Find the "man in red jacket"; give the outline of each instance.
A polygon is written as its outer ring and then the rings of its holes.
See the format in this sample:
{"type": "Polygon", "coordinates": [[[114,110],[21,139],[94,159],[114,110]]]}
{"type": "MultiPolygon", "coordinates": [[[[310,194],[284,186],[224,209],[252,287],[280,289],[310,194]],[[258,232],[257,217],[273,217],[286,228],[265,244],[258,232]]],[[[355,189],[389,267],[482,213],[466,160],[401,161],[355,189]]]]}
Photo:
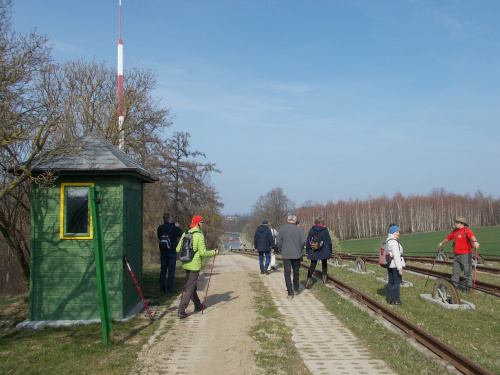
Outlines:
{"type": "Polygon", "coordinates": [[[469,293],[472,286],[472,246],[474,246],[477,252],[479,249],[479,244],[473,232],[469,229],[465,218],[461,216],[457,216],[455,223],[455,228],[442,242],[438,244],[439,249],[441,249],[443,244],[449,241],[453,240],[453,244],[454,256],[451,281],[456,285],[458,284],[460,275],[463,270],[464,276],[466,280],[466,285],[468,286],[467,293],[469,293]]]}

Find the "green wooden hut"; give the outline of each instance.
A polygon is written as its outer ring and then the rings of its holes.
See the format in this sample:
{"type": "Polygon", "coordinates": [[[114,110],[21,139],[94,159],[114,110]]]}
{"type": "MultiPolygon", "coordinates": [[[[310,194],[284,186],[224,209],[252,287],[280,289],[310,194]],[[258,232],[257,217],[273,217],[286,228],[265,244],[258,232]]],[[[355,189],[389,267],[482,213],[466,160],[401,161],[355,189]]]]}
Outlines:
{"type": "Polygon", "coordinates": [[[142,285],[142,245],[143,183],[153,183],[157,178],[129,158],[99,135],[91,134],[78,139],[74,144],[78,147],[69,154],[60,155],[38,166],[33,171],[34,175],[51,169],[58,176],[55,182],[48,187],[32,183],[31,250],[31,264],[29,314],[29,321],[66,320],[89,320],[100,319],[100,313],[97,287],[92,223],[89,198],[89,187],[99,187],[101,200],[103,233],[111,314],[112,319],[123,319],[141,300],[135,285],[123,261],[126,256],[140,285],[142,285]]]}

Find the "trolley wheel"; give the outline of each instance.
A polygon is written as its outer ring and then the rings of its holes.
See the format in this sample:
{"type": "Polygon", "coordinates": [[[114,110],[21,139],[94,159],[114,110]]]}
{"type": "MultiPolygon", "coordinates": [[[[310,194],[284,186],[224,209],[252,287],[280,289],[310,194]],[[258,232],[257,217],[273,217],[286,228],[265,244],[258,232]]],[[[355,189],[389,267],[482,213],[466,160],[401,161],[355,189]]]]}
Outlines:
{"type": "MultiPolygon", "coordinates": [[[[481,255],[478,254],[477,257],[477,265],[484,265],[484,260],[481,255]]],[[[476,262],[475,257],[473,254],[472,261],[472,265],[474,266],[476,262]]]]}
{"type": "Polygon", "coordinates": [[[355,269],[359,272],[365,272],[367,271],[365,263],[363,259],[359,257],[358,257],[355,262],[355,269]]]}
{"type": "Polygon", "coordinates": [[[436,260],[441,261],[448,261],[449,259],[448,255],[445,252],[441,251],[437,254],[436,259],[436,260]]]}
{"type": "Polygon", "coordinates": [[[432,297],[435,299],[439,299],[443,301],[442,302],[450,304],[461,304],[460,298],[457,290],[454,285],[450,282],[441,278],[436,280],[435,284],[434,284],[432,297]]]}
{"type": "Polygon", "coordinates": [[[334,263],[337,267],[338,266],[343,264],[343,261],[339,254],[334,254],[334,263]]]}

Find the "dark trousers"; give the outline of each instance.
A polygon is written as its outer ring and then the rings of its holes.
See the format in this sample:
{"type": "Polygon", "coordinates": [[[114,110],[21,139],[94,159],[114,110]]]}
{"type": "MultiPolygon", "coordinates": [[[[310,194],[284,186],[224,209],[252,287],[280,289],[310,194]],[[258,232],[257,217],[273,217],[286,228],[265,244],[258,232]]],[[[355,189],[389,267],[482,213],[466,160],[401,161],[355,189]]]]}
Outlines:
{"type": "Polygon", "coordinates": [[[171,292],[174,290],[175,273],[176,263],[177,254],[175,253],[161,252],[161,260],[160,283],[160,289],[163,293],[167,290],[171,292]],[[166,277],[168,270],[168,280],[166,277]]]}
{"type": "Polygon", "coordinates": [[[286,287],[288,295],[294,296],[294,290],[297,291],[299,290],[299,270],[301,258],[297,259],[283,259],[284,265],[284,275],[286,287]],[[293,286],[292,288],[291,272],[293,269],[293,286]]]}
{"type": "MultiPolygon", "coordinates": [[[[307,277],[310,278],[313,276],[318,260],[311,260],[310,263],[310,268],[309,268],[307,277]]],[[[327,262],[328,259],[323,259],[321,260],[322,264],[322,273],[323,275],[327,275],[327,271],[328,267],[327,262]]]]}
{"type": "Polygon", "coordinates": [[[400,275],[397,268],[388,268],[388,278],[387,291],[386,296],[387,300],[394,301],[392,302],[400,301],[400,290],[402,279],[402,275],[400,275]]]}
{"type": "Polygon", "coordinates": [[[271,252],[269,251],[266,252],[262,251],[263,252],[259,252],[259,259],[260,269],[261,273],[264,273],[269,267],[271,255],[271,252]],[[264,263],[264,254],[265,256],[265,266],[264,263]]]}
{"type": "Polygon", "coordinates": [[[459,281],[460,275],[463,270],[464,274],[464,278],[466,279],[466,284],[469,288],[473,286],[472,260],[472,254],[470,253],[468,254],[463,254],[455,255],[453,259],[452,274],[451,281],[454,282],[455,287],[457,287],[459,281]]]}
{"type": "Polygon", "coordinates": [[[199,275],[199,271],[191,271],[185,270],[186,276],[186,282],[184,291],[184,295],[180,303],[178,312],[185,312],[190,300],[192,300],[196,309],[201,309],[202,305],[199,298],[197,294],[197,282],[199,275]]]}

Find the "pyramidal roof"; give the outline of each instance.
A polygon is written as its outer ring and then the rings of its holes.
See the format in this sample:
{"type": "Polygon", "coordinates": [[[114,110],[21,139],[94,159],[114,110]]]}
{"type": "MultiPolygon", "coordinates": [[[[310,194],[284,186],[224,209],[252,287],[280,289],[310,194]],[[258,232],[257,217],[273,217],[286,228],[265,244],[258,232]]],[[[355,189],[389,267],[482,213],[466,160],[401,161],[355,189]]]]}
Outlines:
{"type": "Polygon", "coordinates": [[[134,173],[139,174],[145,181],[152,182],[158,180],[158,177],[148,171],[132,160],[123,152],[119,150],[101,136],[95,133],[92,133],[76,139],[72,142],[72,146],[69,153],[64,152],[53,157],[46,161],[42,162],[34,168],[32,172],[41,172],[47,170],[59,171],[59,173],[113,173],[117,172],[124,173],[134,173]]]}

